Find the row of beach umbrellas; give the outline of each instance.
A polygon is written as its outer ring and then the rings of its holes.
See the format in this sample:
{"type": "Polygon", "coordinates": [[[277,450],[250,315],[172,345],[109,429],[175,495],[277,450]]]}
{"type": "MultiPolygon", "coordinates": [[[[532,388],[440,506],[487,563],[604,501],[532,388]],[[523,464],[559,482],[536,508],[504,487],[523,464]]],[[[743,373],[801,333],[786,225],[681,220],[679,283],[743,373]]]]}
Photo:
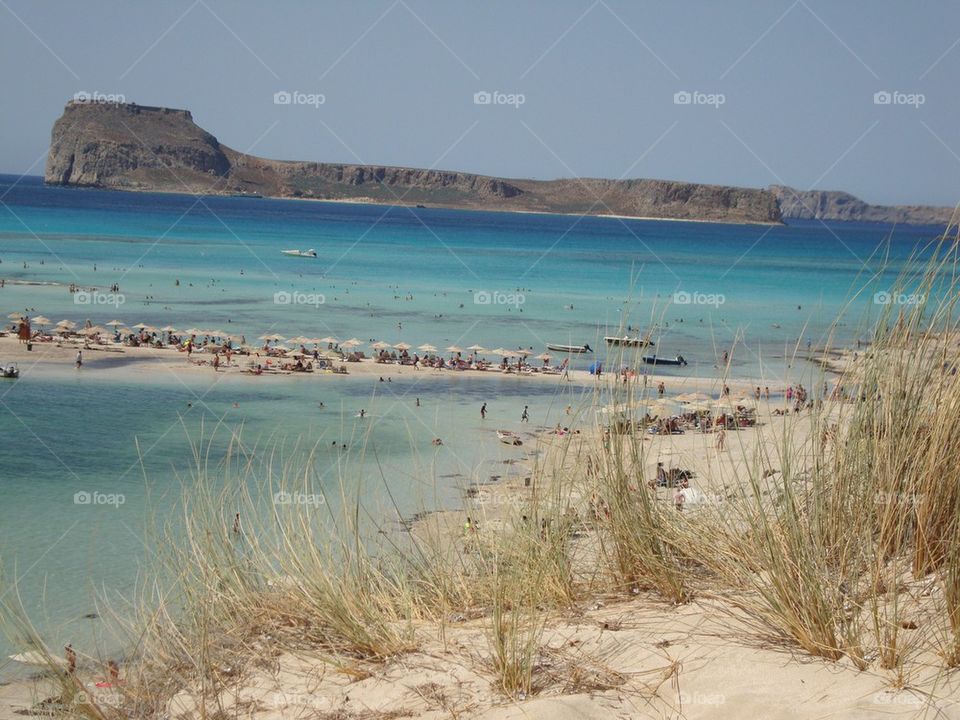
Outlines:
{"type": "MultiPolygon", "coordinates": [[[[106,327],[92,326],[85,327],[77,332],[84,335],[110,334],[120,328],[128,328],[141,331],[232,339],[239,338],[240,334],[217,329],[188,328],[182,331],[170,325],[160,328],[142,322],[128,326],[123,321],[116,319],[105,323],[106,327]]],[[[297,345],[324,345],[335,344],[349,349],[364,345],[363,341],[353,338],[342,342],[335,337],[311,338],[304,336],[298,336],[290,338],[274,333],[261,335],[258,339],[268,342],[278,342],[285,341],[297,345]]],[[[465,349],[470,352],[487,355],[498,355],[504,357],[531,356],[534,352],[524,349],[511,350],[500,347],[489,349],[475,343],[465,349]]],[[[410,351],[414,346],[403,342],[392,344],[378,340],[370,345],[375,350],[391,350],[410,351]]],[[[76,322],[64,319],[54,325],[61,332],[73,331],[76,327],[76,322]]],[[[42,315],[31,318],[31,324],[40,327],[49,325],[51,321],[42,315]]],[[[431,344],[421,344],[416,349],[425,353],[437,353],[439,348],[431,344]]],[[[452,344],[444,350],[450,353],[464,353],[464,348],[452,344]]],[[[20,320],[26,316],[20,312],[15,312],[8,315],[10,320],[20,320]]],[[[553,357],[547,352],[535,356],[538,360],[548,361],[553,357]]]]}

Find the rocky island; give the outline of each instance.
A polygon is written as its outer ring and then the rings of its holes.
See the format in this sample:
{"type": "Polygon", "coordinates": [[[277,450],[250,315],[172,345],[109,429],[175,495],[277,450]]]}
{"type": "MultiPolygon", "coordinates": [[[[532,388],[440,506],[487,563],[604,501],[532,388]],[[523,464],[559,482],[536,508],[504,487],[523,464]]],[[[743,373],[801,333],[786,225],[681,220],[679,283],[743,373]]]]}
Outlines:
{"type": "Polygon", "coordinates": [[[117,103],[71,101],[54,125],[45,174],[46,183],[125,190],[276,197],[483,210],[603,215],[739,223],[779,223],[785,218],[926,224],[947,224],[953,209],[915,206],[872,206],[844,192],[797,191],[784,186],[757,189],[650,179],[617,180],[585,178],[542,180],[501,178],[456,171],[385,166],[274,160],[241,153],[220,143],[217,138],[197,125],[188,110],[117,103]]]}
{"type": "Polygon", "coordinates": [[[214,136],[196,125],[189,110],[111,103],[86,103],[71,101],[54,125],[45,174],[46,183],[114,189],[205,194],[243,194],[276,197],[412,205],[483,210],[610,215],[744,223],[779,223],[780,214],[775,197],[768,190],[655,180],[562,179],[546,181],[492,177],[463,172],[383,166],[272,160],[241,153],[220,143],[214,136]]]}

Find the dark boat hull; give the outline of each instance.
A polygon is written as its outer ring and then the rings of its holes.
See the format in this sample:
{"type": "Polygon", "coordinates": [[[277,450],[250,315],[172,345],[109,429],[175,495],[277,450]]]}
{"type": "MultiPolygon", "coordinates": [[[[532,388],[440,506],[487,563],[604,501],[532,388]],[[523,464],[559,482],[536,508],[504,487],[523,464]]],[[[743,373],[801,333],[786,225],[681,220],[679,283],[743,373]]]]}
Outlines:
{"type": "Polygon", "coordinates": [[[644,363],[651,365],[674,366],[684,366],[688,363],[682,358],[661,358],[654,356],[643,356],[642,359],[644,363]]]}

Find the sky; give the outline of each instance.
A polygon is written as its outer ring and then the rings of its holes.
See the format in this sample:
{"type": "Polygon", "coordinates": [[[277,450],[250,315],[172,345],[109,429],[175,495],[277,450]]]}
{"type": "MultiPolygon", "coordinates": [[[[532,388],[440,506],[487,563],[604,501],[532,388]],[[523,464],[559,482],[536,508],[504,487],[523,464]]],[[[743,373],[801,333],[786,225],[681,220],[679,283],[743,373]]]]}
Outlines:
{"type": "Polygon", "coordinates": [[[312,1],[180,0],[137,2],[114,0],[0,0],[0,172],[42,175],[52,125],[69,99],[80,92],[122,96],[128,102],[190,109],[196,122],[233,149],[270,158],[440,168],[511,177],[655,178],[757,187],[783,183],[801,189],[846,190],[872,203],[955,205],[960,198],[960,3],[950,0],[924,2],[791,0],[649,2],[606,0],[363,0],[312,1]]]}

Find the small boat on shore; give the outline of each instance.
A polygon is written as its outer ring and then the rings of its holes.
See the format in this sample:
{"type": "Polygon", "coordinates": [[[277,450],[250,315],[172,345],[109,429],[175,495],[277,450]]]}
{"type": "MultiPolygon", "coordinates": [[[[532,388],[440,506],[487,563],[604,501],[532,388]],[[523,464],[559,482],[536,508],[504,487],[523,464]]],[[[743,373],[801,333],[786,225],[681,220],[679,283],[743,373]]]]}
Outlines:
{"type": "Polygon", "coordinates": [[[622,337],[610,336],[605,336],[604,339],[607,344],[612,346],[633,347],[644,347],[656,344],[649,336],[643,338],[626,336],[622,337]]]}
{"type": "Polygon", "coordinates": [[[576,354],[588,353],[593,351],[588,344],[578,345],[547,343],[546,345],[547,349],[557,352],[576,354]]]}
{"type": "Polygon", "coordinates": [[[0,377],[5,378],[11,379],[15,379],[19,378],[19,368],[14,362],[6,366],[0,367],[0,377]]]}
{"type": "Polygon", "coordinates": [[[678,366],[685,366],[689,363],[680,355],[678,355],[674,358],[662,358],[654,355],[652,356],[643,356],[642,361],[649,365],[678,366]]]}
{"type": "Polygon", "coordinates": [[[281,254],[292,257],[315,258],[317,257],[317,253],[313,248],[308,250],[285,250],[281,251],[281,254]]]}
{"type": "Polygon", "coordinates": [[[522,445],[522,441],[516,432],[505,430],[497,430],[496,433],[499,440],[504,443],[509,445],[518,446],[522,445]]]}

